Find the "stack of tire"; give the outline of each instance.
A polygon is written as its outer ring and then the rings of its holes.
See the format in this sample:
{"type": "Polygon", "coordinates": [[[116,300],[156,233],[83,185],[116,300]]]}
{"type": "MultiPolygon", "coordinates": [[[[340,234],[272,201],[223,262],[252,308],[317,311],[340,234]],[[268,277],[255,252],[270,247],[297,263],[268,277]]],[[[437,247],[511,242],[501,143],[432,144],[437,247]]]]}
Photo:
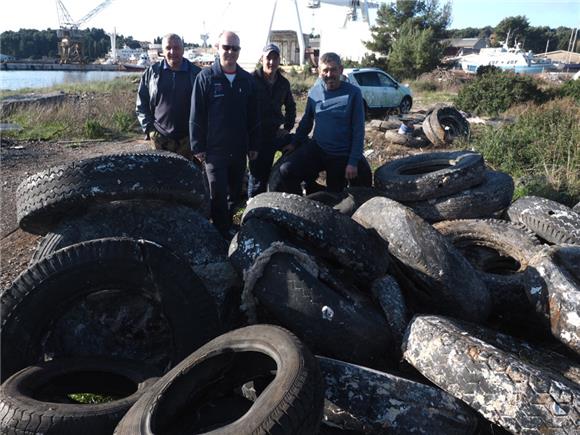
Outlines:
{"type": "Polygon", "coordinates": [[[513,433],[529,433],[540,427],[550,433],[574,433],[578,426],[580,398],[580,350],[573,345],[580,335],[576,324],[560,322],[552,332],[537,298],[535,258],[541,258],[549,272],[543,275],[545,286],[567,286],[558,313],[571,321],[580,309],[579,249],[565,244],[557,248],[559,257],[545,255],[546,246],[522,224],[496,219],[465,219],[441,221],[434,226],[416,214],[411,208],[379,194],[345,214],[309,197],[271,192],[252,198],[244,214],[241,229],[230,245],[230,259],[244,277],[242,307],[251,323],[276,323],[294,332],[319,358],[326,385],[323,425],[361,433],[495,433],[500,427],[513,433]],[[403,409],[421,410],[420,414],[404,413],[403,409]]]}
{"type": "Polygon", "coordinates": [[[421,126],[417,126],[414,130],[412,135],[407,135],[398,133],[401,123],[409,118],[403,117],[392,118],[392,117],[387,120],[372,120],[369,124],[369,130],[380,131],[386,141],[392,144],[400,145],[417,148],[425,145],[428,143],[426,138],[423,133],[421,126]]]}
{"type": "Polygon", "coordinates": [[[437,105],[429,111],[428,111],[422,125],[423,132],[429,141],[435,146],[444,146],[451,143],[458,138],[468,138],[470,133],[470,128],[469,123],[462,113],[450,106],[437,105]]]}
{"type": "Polygon", "coordinates": [[[1,363],[3,386],[0,413],[2,433],[111,433],[117,422],[142,393],[152,376],[159,376],[238,321],[239,280],[227,257],[227,243],[207,220],[208,200],[202,171],[191,162],[172,153],[155,151],[102,156],[48,169],[23,180],[17,191],[17,219],[22,230],[43,236],[28,268],[1,295],[1,363]],[[94,392],[119,399],[106,404],[84,407],[73,401],[69,394],[94,392]]]}

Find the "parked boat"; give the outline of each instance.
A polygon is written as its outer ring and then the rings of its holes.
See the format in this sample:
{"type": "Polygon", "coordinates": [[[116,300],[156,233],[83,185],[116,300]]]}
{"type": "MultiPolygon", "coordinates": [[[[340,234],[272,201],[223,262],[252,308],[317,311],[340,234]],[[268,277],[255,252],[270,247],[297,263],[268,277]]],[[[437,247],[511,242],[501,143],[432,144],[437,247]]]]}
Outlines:
{"type": "Polygon", "coordinates": [[[496,48],[482,48],[478,54],[471,54],[460,57],[459,62],[462,69],[469,73],[476,73],[478,68],[481,66],[491,65],[507,71],[512,71],[516,73],[529,74],[533,74],[554,71],[556,68],[555,64],[549,59],[535,57],[531,51],[524,51],[521,47],[519,43],[514,47],[509,48],[505,42],[502,47],[496,48]]]}
{"type": "Polygon", "coordinates": [[[136,63],[127,63],[123,64],[123,66],[126,70],[133,71],[143,71],[150,65],[150,61],[148,56],[146,53],[142,53],[136,63]]]}

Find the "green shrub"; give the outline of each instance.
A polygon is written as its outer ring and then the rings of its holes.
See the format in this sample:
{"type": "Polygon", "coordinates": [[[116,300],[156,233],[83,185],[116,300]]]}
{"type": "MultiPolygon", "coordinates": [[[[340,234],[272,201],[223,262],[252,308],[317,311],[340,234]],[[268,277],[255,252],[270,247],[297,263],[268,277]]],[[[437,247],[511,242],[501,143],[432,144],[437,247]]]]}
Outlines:
{"type": "Polygon", "coordinates": [[[84,136],[89,139],[94,139],[103,138],[105,135],[105,128],[101,125],[99,121],[91,119],[87,119],[85,123],[84,128],[84,136]]]}
{"type": "Polygon", "coordinates": [[[117,130],[123,133],[130,132],[136,124],[136,119],[135,114],[124,111],[118,110],[113,113],[112,118],[114,124],[117,130]]]}
{"type": "Polygon", "coordinates": [[[481,65],[476,69],[476,74],[477,76],[481,76],[485,74],[494,73],[500,73],[501,69],[493,65],[481,65]]]}
{"type": "Polygon", "coordinates": [[[570,80],[566,82],[558,89],[557,94],[560,98],[569,97],[573,98],[576,102],[580,102],[580,79],[575,80],[570,80]]]}
{"type": "Polygon", "coordinates": [[[481,115],[488,115],[495,116],[502,112],[506,111],[511,106],[528,102],[542,102],[546,100],[546,96],[532,77],[504,72],[496,72],[490,71],[479,76],[472,82],[468,84],[460,90],[455,100],[455,103],[459,109],[481,115]]]}
{"type": "Polygon", "coordinates": [[[413,91],[418,92],[434,92],[439,90],[439,87],[437,83],[432,81],[416,80],[418,81],[411,82],[410,86],[413,91]]]}
{"type": "Polygon", "coordinates": [[[548,197],[572,205],[580,199],[580,115],[580,105],[571,98],[550,101],[541,105],[530,104],[516,108],[513,112],[520,112],[513,124],[502,125],[498,128],[489,126],[472,136],[471,146],[483,154],[487,164],[494,168],[507,172],[519,181],[515,196],[534,194],[548,197]]]}

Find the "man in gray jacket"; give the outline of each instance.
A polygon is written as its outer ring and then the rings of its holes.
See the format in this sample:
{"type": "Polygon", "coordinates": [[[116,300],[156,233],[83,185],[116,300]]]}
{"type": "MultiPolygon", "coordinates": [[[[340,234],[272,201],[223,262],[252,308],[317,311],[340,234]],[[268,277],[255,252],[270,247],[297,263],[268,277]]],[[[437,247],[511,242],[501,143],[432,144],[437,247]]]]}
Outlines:
{"type": "Polygon", "coordinates": [[[196,76],[201,70],[186,59],[183,58],[184,48],[181,38],[175,34],[168,34],[162,38],[162,43],[164,59],[150,66],[144,73],[141,79],[138,92],[136,107],[137,116],[147,140],[152,139],[154,143],[154,148],[175,152],[191,160],[192,154],[189,142],[189,122],[191,95],[196,76]]]}

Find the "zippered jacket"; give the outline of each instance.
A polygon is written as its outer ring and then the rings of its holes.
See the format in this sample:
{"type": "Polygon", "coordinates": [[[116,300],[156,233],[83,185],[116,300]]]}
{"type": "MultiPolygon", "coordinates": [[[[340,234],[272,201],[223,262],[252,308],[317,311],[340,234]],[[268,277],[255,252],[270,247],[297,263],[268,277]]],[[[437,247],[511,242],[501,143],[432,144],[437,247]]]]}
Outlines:
{"type": "MultiPolygon", "coordinates": [[[[141,78],[138,90],[136,105],[136,113],[143,132],[154,131],[154,118],[155,108],[159,102],[158,85],[163,60],[155,63],[146,69],[141,78]]],[[[193,88],[196,77],[201,69],[185,58],[182,60],[188,65],[188,69],[191,73],[190,77],[193,88]]]]}
{"type": "Polygon", "coordinates": [[[215,162],[224,161],[229,161],[233,158],[244,158],[248,151],[258,151],[260,136],[260,122],[258,114],[255,81],[251,74],[242,69],[238,64],[236,68],[236,74],[233,84],[228,80],[221,68],[220,61],[216,60],[210,68],[203,69],[196,79],[192,95],[190,118],[190,143],[194,154],[206,152],[206,160],[215,162]]]}
{"type": "Polygon", "coordinates": [[[285,129],[289,130],[293,129],[296,117],[296,104],[292,95],[289,81],[281,74],[279,69],[276,73],[276,80],[271,86],[263,75],[263,68],[259,68],[252,73],[256,80],[258,104],[262,128],[262,139],[266,139],[263,137],[274,132],[282,125],[285,129]],[[285,109],[285,113],[282,115],[282,105],[285,109]]]}

